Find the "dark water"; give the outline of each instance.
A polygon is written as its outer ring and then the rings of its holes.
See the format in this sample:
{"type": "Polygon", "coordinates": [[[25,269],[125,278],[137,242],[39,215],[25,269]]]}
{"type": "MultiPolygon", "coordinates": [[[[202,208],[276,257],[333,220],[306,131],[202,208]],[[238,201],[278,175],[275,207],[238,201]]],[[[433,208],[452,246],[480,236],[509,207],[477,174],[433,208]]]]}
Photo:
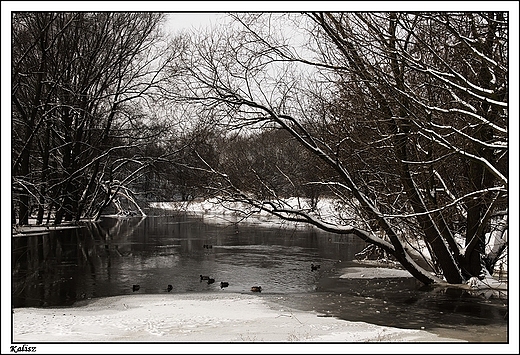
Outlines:
{"type": "Polygon", "coordinates": [[[172,293],[203,292],[237,292],[250,293],[251,286],[262,286],[262,293],[257,296],[266,298],[274,306],[283,305],[303,310],[314,310],[326,316],[403,328],[424,329],[441,335],[473,341],[507,342],[507,300],[478,298],[456,291],[439,291],[423,289],[413,278],[341,279],[342,269],[360,265],[353,263],[354,255],[365,247],[365,243],[353,236],[341,236],[327,233],[310,228],[283,226],[266,227],[249,223],[207,223],[201,218],[179,215],[118,220],[107,217],[97,224],[85,224],[81,229],[57,231],[47,235],[13,238],[12,246],[13,254],[12,301],[13,307],[54,307],[71,306],[80,301],[98,297],[133,294],[132,284],[140,284],[139,293],[165,293],[168,284],[173,286],[172,293]],[[215,283],[200,282],[200,274],[215,278],[215,283]],[[320,270],[311,271],[311,263],[320,264],[320,270]],[[228,282],[230,286],[221,290],[220,281],[228,282]]]}

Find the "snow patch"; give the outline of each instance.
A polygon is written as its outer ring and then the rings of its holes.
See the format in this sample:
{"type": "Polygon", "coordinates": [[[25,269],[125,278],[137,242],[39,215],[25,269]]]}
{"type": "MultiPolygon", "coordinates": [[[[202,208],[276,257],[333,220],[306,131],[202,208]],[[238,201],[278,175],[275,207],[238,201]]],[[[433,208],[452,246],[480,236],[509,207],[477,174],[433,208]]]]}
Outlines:
{"type": "Polygon", "coordinates": [[[331,317],[320,317],[316,312],[306,312],[289,309],[275,310],[264,298],[251,295],[233,293],[203,294],[189,294],[147,295],[118,296],[95,300],[82,306],[67,308],[18,308],[13,310],[13,341],[18,342],[112,342],[116,341],[195,342],[200,341],[211,342],[328,342],[349,341],[353,342],[382,341],[387,342],[420,341],[429,342],[462,341],[456,339],[442,338],[427,331],[399,329],[359,322],[346,321],[331,317]]]}
{"type": "Polygon", "coordinates": [[[408,271],[400,269],[389,268],[375,267],[349,267],[341,270],[343,274],[339,277],[342,278],[354,279],[363,278],[390,278],[413,277],[408,271]]]}

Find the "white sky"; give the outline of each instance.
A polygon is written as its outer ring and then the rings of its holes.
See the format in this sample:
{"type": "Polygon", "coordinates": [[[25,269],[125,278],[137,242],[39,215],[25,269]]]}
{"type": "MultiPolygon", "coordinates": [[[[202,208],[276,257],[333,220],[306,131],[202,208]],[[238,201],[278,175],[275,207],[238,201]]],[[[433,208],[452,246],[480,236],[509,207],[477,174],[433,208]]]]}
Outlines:
{"type": "Polygon", "coordinates": [[[165,25],[168,30],[173,31],[183,30],[198,29],[215,25],[224,21],[226,21],[226,15],[223,13],[168,13],[167,16],[167,20],[165,25]]]}

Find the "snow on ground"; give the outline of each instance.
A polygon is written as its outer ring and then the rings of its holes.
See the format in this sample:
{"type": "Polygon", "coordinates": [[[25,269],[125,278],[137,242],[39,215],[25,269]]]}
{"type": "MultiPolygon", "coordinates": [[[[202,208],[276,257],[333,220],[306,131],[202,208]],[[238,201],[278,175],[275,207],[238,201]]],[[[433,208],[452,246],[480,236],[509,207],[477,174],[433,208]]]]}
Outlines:
{"type": "MultiPolygon", "coordinates": [[[[152,208],[156,208],[168,210],[184,211],[198,214],[202,214],[206,217],[212,217],[223,218],[236,215],[240,218],[242,215],[238,216],[237,210],[244,214],[250,214],[250,217],[257,222],[272,222],[274,217],[265,211],[259,211],[246,204],[238,202],[222,202],[217,199],[213,198],[205,200],[184,201],[172,202],[168,201],[164,202],[150,202],[149,205],[152,208]]],[[[333,200],[327,199],[323,199],[319,201],[316,209],[322,218],[326,220],[330,220],[334,218],[334,209],[333,200]]],[[[289,206],[296,208],[311,209],[306,199],[298,198],[290,198],[283,201],[289,206]]]]}
{"type": "Polygon", "coordinates": [[[339,278],[347,278],[351,279],[356,278],[376,278],[399,277],[413,277],[408,271],[399,269],[394,269],[378,267],[349,267],[342,269],[343,273],[339,278]]]}
{"type": "Polygon", "coordinates": [[[30,224],[25,226],[13,226],[12,231],[12,237],[27,237],[32,236],[43,235],[47,234],[52,231],[68,229],[73,229],[78,228],[77,225],[73,225],[65,223],[61,225],[36,225],[35,222],[30,220],[30,224]]]}
{"type": "MultiPolygon", "coordinates": [[[[136,294],[95,299],[79,302],[73,307],[49,308],[17,308],[12,311],[12,342],[36,347],[38,353],[119,353],[132,354],[155,353],[218,353],[229,354],[250,352],[259,353],[290,353],[307,354],[330,353],[460,353],[501,353],[518,353],[508,348],[515,343],[501,344],[468,344],[464,340],[442,337],[424,330],[401,329],[362,322],[347,321],[310,311],[295,310],[278,304],[259,294],[231,293],[221,291],[212,293],[197,293],[142,295],[136,294]]],[[[400,277],[402,270],[359,266],[351,270],[343,270],[343,277],[375,277],[377,272],[377,277],[400,277]]]]}
{"type": "Polygon", "coordinates": [[[441,338],[434,334],[420,330],[408,330],[375,325],[362,322],[351,322],[329,317],[320,316],[313,312],[302,312],[271,305],[261,297],[247,294],[218,292],[209,294],[205,293],[153,295],[132,295],[111,297],[92,300],[85,305],[69,308],[14,308],[13,319],[13,341],[26,343],[67,342],[248,342],[446,342],[461,341],[456,339],[441,338]]]}

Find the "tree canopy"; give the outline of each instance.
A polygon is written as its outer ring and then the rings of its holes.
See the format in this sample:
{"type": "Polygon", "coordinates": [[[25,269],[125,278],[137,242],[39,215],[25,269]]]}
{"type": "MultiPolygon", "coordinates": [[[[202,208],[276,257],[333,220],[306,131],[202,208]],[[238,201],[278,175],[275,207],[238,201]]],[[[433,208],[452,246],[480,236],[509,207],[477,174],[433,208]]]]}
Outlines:
{"type": "Polygon", "coordinates": [[[452,283],[460,283],[471,277],[480,277],[497,262],[485,257],[485,247],[496,221],[507,217],[508,181],[508,13],[310,13],[302,15],[288,14],[233,14],[237,25],[203,36],[193,37],[191,45],[183,55],[185,75],[178,95],[212,113],[217,123],[235,131],[283,130],[315,159],[314,169],[328,170],[326,175],[303,176],[306,159],[296,160],[301,168],[296,170],[270,165],[288,180],[301,186],[323,185],[356,215],[345,216],[338,213],[336,221],[326,221],[307,210],[284,205],[282,190],[271,180],[279,173],[260,174],[252,164],[241,166],[255,183],[245,186],[227,172],[234,164],[206,167],[221,178],[214,187],[231,199],[238,199],[286,219],[304,221],[337,233],[353,233],[391,254],[417,278],[425,283],[435,282],[436,277],[416,264],[411,254],[419,241],[428,248],[431,267],[437,275],[452,283]],[[280,29],[292,22],[300,32],[299,48],[280,29]]]}

